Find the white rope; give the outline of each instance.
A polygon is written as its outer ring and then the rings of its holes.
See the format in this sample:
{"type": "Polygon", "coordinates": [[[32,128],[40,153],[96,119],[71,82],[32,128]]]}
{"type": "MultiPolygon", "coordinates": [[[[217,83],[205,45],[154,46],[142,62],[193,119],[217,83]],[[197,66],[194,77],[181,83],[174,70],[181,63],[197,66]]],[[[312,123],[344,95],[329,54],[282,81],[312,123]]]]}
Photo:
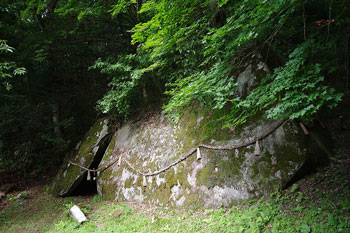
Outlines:
{"type": "Polygon", "coordinates": [[[197,159],[201,159],[201,155],[199,149],[200,147],[213,150],[232,150],[248,146],[255,143],[256,145],[255,151],[255,155],[259,155],[260,153],[259,141],[265,138],[271,134],[287,120],[282,120],[277,124],[270,130],[264,134],[249,141],[244,142],[240,144],[231,146],[215,146],[203,144],[199,144],[198,146],[191,149],[180,158],[168,166],[159,170],[152,172],[146,173],[137,169],[124,157],[122,157],[125,152],[120,154],[121,155],[105,166],[98,169],[89,169],[73,162],[69,161],[70,164],[77,166],[89,172],[99,172],[105,170],[111,166],[118,161],[118,166],[121,166],[122,160],[135,172],[145,177],[154,176],[159,174],[168,170],[172,167],[176,165],[190,157],[193,153],[197,152],[197,159]]]}

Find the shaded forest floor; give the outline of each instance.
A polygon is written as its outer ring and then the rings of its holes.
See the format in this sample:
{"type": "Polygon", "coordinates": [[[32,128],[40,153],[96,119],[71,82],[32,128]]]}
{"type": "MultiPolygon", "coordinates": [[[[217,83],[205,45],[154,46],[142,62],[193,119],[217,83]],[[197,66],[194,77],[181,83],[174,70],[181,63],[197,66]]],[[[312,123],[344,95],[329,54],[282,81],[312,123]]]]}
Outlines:
{"type": "Polygon", "coordinates": [[[298,181],[286,190],[272,192],[269,197],[249,200],[231,208],[205,209],[198,207],[171,209],[132,203],[120,203],[104,201],[98,195],[57,198],[51,196],[48,191],[53,174],[46,174],[35,178],[31,176],[12,177],[5,173],[0,175],[2,191],[7,188],[7,195],[1,194],[0,207],[0,232],[350,232],[350,120],[350,106],[345,105],[350,101],[346,101],[332,118],[324,120],[324,123],[331,132],[335,146],[329,165],[312,173],[298,181]],[[77,204],[86,215],[89,221],[80,225],[68,216],[69,208],[77,204]]]}
{"type": "Polygon", "coordinates": [[[48,194],[48,179],[20,191],[14,191],[8,194],[2,202],[2,210],[0,210],[0,232],[262,232],[350,232],[350,163],[338,163],[342,158],[337,157],[337,161],[319,171],[304,178],[286,190],[271,193],[270,197],[249,200],[231,208],[224,208],[207,210],[197,207],[174,209],[157,207],[131,203],[121,203],[102,201],[98,195],[92,196],[83,196],[63,198],[55,198],[48,194]],[[77,204],[90,220],[80,225],[68,216],[69,208],[77,204]]]}

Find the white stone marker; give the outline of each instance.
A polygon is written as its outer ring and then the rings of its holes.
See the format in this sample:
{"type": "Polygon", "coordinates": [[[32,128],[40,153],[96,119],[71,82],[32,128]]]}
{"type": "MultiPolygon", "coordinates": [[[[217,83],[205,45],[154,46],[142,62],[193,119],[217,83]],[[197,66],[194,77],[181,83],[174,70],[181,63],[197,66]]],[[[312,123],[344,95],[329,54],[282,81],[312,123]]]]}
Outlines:
{"type": "Polygon", "coordinates": [[[86,221],[87,221],[87,219],[84,214],[80,209],[78,206],[74,205],[70,210],[69,213],[71,217],[80,223],[82,223],[86,221]]]}

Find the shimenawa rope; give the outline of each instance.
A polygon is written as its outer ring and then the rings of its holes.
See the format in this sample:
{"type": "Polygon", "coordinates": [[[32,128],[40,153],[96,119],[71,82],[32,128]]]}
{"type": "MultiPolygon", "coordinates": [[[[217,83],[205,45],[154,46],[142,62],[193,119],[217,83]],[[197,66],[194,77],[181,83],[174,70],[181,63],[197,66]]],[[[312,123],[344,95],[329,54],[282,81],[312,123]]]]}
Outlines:
{"type": "MultiPolygon", "coordinates": [[[[172,167],[185,160],[189,157],[201,147],[202,148],[214,150],[232,150],[241,148],[256,143],[256,152],[259,145],[258,142],[271,134],[283,124],[286,120],[282,120],[277,124],[270,130],[264,134],[249,141],[244,142],[240,144],[231,146],[214,146],[200,143],[197,147],[194,147],[191,149],[180,158],[173,163],[166,167],[157,171],[148,173],[145,173],[135,168],[126,158],[122,157],[122,155],[126,153],[125,152],[121,154],[115,159],[106,165],[100,168],[96,169],[91,169],[84,167],[79,164],[69,161],[69,163],[80,168],[89,172],[99,172],[103,171],[107,169],[117,162],[118,162],[119,167],[122,159],[134,172],[146,177],[150,176],[154,176],[166,171],[172,167]]],[[[260,148],[257,150],[260,151],[260,148]]]]}

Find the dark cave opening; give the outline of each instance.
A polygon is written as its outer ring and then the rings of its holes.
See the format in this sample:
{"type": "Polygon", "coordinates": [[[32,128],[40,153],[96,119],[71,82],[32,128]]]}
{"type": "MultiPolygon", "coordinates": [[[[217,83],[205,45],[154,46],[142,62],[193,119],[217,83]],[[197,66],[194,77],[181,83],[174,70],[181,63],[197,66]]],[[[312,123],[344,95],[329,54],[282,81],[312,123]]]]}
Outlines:
{"type": "Polygon", "coordinates": [[[95,176],[94,178],[92,175],[91,180],[87,180],[87,172],[82,176],[81,181],[78,185],[69,196],[91,196],[97,194],[97,184],[95,179],[94,181],[95,176]]]}
{"type": "MultiPolygon", "coordinates": [[[[77,187],[73,189],[73,190],[69,196],[89,196],[97,194],[97,186],[96,179],[97,173],[95,172],[90,172],[90,180],[86,179],[88,178],[88,171],[85,171],[83,175],[79,178],[81,180],[78,183],[77,187]]],[[[102,139],[99,145],[99,147],[90,166],[89,165],[89,169],[97,169],[104,155],[111,140],[112,135],[107,135],[106,137],[102,139]]]]}
{"type": "Polygon", "coordinates": [[[331,155],[331,148],[333,148],[333,142],[329,132],[324,128],[319,125],[317,127],[319,134],[316,134],[310,130],[310,134],[306,141],[309,146],[309,155],[305,162],[299,169],[296,174],[281,188],[286,189],[290,187],[295,183],[304,178],[310,175],[319,171],[329,164],[330,159],[331,155]]]}

